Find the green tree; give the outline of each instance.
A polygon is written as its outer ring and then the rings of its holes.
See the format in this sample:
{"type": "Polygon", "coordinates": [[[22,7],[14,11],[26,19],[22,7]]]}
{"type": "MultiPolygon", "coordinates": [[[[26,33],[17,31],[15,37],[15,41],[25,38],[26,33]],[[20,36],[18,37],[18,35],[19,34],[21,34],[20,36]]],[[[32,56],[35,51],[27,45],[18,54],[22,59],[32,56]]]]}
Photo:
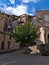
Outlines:
{"type": "Polygon", "coordinates": [[[19,42],[24,46],[28,45],[33,44],[34,40],[35,41],[39,34],[38,33],[38,26],[34,24],[30,23],[32,22],[26,22],[28,23],[24,23],[18,26],[15,27],[17,28],[15,28],[13,33],[14,37],[14,40],[15,38],[16,42],[19,42]]]}

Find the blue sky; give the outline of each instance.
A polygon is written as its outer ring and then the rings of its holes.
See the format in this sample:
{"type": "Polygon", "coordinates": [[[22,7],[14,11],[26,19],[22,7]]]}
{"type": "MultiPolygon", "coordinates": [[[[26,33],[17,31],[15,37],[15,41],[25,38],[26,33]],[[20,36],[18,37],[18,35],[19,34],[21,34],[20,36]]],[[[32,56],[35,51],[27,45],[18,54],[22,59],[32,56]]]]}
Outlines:
{"type": "Polygon", "coordinates": [[[49,0],[0,0],[0,10],[1,10],[6,13],[9,14],[11,14],[18,15],[18,16],[26,13],[27,14],[31,15],[35,15],[37,10],[40,10],[44,8],[44,9],[49,10],[49,0]]]}

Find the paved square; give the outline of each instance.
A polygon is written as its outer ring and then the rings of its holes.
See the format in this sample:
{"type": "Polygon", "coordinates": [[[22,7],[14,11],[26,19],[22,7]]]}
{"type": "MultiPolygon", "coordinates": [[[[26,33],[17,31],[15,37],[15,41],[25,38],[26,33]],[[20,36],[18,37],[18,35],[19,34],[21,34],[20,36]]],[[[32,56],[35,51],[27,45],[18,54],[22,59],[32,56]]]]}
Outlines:
{"type": "Polygon", "coordinates": [[[11,52],[13,53],[9,53],[0,55],[0,65],[49,65],[49,56],[45,57],[47,56],[42,56],[38,54],[33,55],[27,54],[19,54],[16,52],[11,52]]]}

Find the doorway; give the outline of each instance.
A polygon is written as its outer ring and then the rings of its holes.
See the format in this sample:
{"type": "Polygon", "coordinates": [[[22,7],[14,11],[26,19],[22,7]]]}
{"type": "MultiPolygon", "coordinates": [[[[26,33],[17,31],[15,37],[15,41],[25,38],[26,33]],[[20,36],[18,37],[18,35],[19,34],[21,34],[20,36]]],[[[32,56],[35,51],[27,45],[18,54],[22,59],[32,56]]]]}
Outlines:
{"type": "Polygon", "coordinates": [[[8,41],[8,49],[10,49],[10,45],[11,41],[8,41]]]}
{"type": "Polygon", "coordinates": [[[48,44],[49,42],[49,33],[48,35],[48,44]]]}
{"type": "Polygon", "coordinates": [[[2,40],[1,46],[1,50],[4,50],[4,42],[2,40]]]}

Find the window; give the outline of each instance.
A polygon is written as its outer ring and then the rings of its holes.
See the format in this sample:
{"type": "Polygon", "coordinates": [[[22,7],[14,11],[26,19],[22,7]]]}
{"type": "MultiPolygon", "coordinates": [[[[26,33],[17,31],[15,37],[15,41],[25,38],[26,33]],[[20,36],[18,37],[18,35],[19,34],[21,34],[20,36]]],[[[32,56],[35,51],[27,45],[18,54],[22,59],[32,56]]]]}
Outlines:
{"type": "Polygon", "coordinates": [[[49,21],[49,15],[45,15],[44,18],[45,21],[49,21]]]}
{"type": "Polygon", "coordinates": [[[22,19],[18,18],[18,22],[22,21],[20,20],[22,19]]]}
{"type": "Polygon", "coordinates": [[[24,18],[22,16],[21,21],[22,22],[24,22],[24,18]]]}
{"type": "Polygon", "coordinates": [[[18,25],[22,24],[23,23],[23,19],[20,17],[18,20],[18,25]]]}
{"type": "Polygon", "coordinates": [[[32,22],[32,17],[29,17],[29,22],[32,22]]]}
{"type": "Polygon", "coordinates": [[[0,20],[2,20],[2,17],[0,15],[0,20]]]}

